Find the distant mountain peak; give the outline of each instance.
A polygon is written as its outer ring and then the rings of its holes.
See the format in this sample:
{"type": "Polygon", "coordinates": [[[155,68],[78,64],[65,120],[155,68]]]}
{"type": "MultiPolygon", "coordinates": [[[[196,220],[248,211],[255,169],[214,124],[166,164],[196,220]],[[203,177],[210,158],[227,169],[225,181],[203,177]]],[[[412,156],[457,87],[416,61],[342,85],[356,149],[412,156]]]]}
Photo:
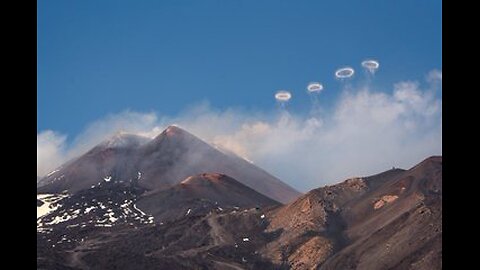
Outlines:
{"type": "Polygon", "coordinates": [[[194,136],[188,132],[180,127],[176,124],[172,124],[168,126],[159,136],[166,136],[170,137],[177,136],[186,136],[184,135],[190,136],[194,136]]]}
{"type": "Polygon", "coordinates": [[[142,178],[137,184],[144,189],[151,190],[172,186],[181,182],[189,183],[186,178],[193,175],[202,179],[188,187],[211,186],[236,186],[230,177],[247,186],[275,200],[285,203],[297,197],[300,193],[265,171],[248,162],[232,154],[225,154],[201,139],[176,125],[170,125],[161,133],[153,139],[123,132],[118,132],[110,138],[68,164],[64,164],[62,169],[41,181],[46,184],[39,187],[39,192],[56,192],[64,190],[74,193],[88,189],[99,182],[108,174],[114,175],[116,181],[128,183],[137,177],[138,172],[142,172],[142,178]],[[206,172],[214,172],[219,174],[210,173],[202,176],[206,172]],[[113,149],[122,151],[109,151],[113,149]]]}
{"type": "Polygon", "coordinates": [[[158,135],[152,140],[152,143],[156,144],[156,143],[164,141],[165,139],[169,140],[180,141],[186,140],[188,141],[195,140],[200,140],[200,139],[196,137],[196,136],[181,128],[177,125],[175,124],[171,124],[173,125],[170,125],[166,128],[158,135]]]}

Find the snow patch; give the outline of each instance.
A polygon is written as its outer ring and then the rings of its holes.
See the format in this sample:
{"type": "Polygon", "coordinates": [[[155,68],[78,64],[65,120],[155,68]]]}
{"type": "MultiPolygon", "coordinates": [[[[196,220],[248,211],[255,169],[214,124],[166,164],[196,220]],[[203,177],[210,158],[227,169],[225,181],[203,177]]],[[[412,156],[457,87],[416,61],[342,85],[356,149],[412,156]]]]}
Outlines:
{"type": "Polygon", "coordinates": [[[109,220],[111,223],[114,223],[119,219],[113,216],[111,216],[110,215],[109,220]]]}
{"type": "Polygon", "coordinates": [[[98,227],[112,227],[112,225],[110,224],[96,224],[93,226],[98,227]]]}
{"type": "Polygon", "coordinates": [[[137,208],[135,204],[133,204],[133,207],[143,215],[148,215],[146,214],[141,210],[137,208]]]}
{"type": "Polygon", "coordinates": [[[62,223],[75,218],[79,216],[77,215],[75,215],[71,216],[66,213],[64,215],[60,216],[55,216],[55,217],[52,221],[44,223],[46,224],[44,225],[52,225],[62,223]]]}
{"type": "Polygon", "coordinates": [[[52,171],[46,175],[48,177],[55,173],[59,171],[58,169],[52,171]]]}
{"type": "Polygon", "coordinates": [[[95,206],[90,206],[92,207],[88,207],[84,210],[84,214],[87,214],[92,210],[96,208],[95,206]]]}
{"type": "Polygon", "coordinates": [[[37,207],[37,219],[42,217],[56,210],[57,208],[61,206],[61,205],[57,203],[57,202],[66,197],[68,197],[68,195],[62,194],[39,194],[36,198],[44,203],[42,205],[37,207]]]}

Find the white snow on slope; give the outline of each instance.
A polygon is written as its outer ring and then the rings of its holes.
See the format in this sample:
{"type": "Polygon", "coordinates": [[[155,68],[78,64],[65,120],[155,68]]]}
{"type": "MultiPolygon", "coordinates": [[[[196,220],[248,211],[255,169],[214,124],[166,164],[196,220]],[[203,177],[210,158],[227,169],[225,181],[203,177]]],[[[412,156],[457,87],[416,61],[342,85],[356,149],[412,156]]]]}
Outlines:
{"type": "Polygon", "coordinates": [[[48,214],[49,213],[57,209],[60,205],[56,204],[55,203],[62,199],[66,197],[68,197],[68,195],[62,194],[39,194],[36,198],[44,203],[42,205],[37,207],[37,219],[48,214]]]}
{"type": "Polygon", "coordinates": [[[47,174],[46,177],[50,176],[55,173],[59,171],[57,168],[56,170],[54,170],[47,174]]]}

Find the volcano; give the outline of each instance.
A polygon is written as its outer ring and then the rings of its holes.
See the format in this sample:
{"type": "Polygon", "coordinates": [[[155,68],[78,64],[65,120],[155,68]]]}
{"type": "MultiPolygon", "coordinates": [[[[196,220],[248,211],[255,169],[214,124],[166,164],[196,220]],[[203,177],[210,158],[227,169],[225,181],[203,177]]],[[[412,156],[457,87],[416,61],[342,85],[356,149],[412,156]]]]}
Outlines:
{"type": "Polygon", "coordinates": [[[431,270],[442,268],[442,156],[429,157],[410,169],[391,169],[372,176],[353,177],[333,185],[316,188],[296,198],[295,191],[264,171],[243,159],[220,151],[178,127],[169,127],[153,140],[131,135],[119,134],[98,145],[85,154],[67,163],[43,178],[37,191],[37,269],[293,269],[297,270],[320,269],[411,269],[431,270]],[[287,203],[289,193],[293,201],[287,203]]]}
{"type": "Polygon", "coordinates": [[[239,182],[274,200],[284,203],[290,202],[302,194],[270,174],[251,163],[231,153],[220,151],[188,132],[176,126],[170,126],[151,141],[143,137],[129,134],[118,134],[106,141],[101,143],[83,155],[68,162],[40,180],[38,191],[42,193],[58,193],[64,191],[72,193],[87,189],[105,180],[120,183],[137,185],[147,190],[165,189],[179,183],[189,176],[205,173],[215,172],[227,175],[235,179],[239,182]]]}

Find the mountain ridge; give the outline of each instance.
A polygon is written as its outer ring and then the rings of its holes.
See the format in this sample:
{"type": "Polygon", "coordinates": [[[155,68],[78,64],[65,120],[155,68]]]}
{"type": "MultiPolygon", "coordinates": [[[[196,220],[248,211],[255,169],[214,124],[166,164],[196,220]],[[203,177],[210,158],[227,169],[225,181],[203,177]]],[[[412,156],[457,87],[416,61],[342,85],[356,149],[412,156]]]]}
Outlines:
{"type": "Polygon", "coordinates": [[[152,140],[142,144],[134,144],[129,147],[108,147],[109,144],[102,143],[94,147],[83,155],[60,166],[54,173],[43,178],[39,184],[38,192],[51,193],[57,193],[66,190],[73,193],[90,188],[108,177],[112,177],[114,181],[125,183],[137,182],[142,187],[149,190],[164,189],[176,184],[189,176],[201,173],[219,172],[230,176],[249,187],[275,200],[285,203],[291,201],[302,194],[257,166],[239,157],[225,154],[192,134],[176,126],[170,126],[152,140]]]}

